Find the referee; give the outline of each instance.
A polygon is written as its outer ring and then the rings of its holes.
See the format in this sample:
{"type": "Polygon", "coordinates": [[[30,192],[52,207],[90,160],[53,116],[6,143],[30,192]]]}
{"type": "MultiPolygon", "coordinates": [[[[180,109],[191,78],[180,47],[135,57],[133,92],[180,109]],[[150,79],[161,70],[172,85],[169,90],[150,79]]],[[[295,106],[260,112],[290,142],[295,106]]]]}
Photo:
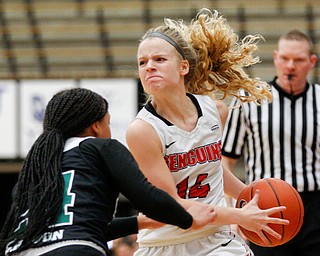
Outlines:
{"type": "Polygon", "coordinates": [[[229,115],[225,126],[222,152],[224,165],[231,170],[234,170],[238,158],[243,154],[247,183],[263,178],[272,177],[283,179],[294,186],[299,192],[302,198],[305,209],[304,223],[298,235],[286,244],[275,247],[262,247],[252,244],[250,245],[256,256],[309,256],[320,255],[320,85],[308,83],[307,78],[308,74],[316,65],[317,57],[313,52],[313,43],[307,35],[297,30],[293,30],[281,36],[278,42],[278,48],[273,54],[276,76],[270,85],[273,98],[271,103],[263,103],[259,105],[252,103],[241,104],[237,99],[231,102],[229,115]]]}

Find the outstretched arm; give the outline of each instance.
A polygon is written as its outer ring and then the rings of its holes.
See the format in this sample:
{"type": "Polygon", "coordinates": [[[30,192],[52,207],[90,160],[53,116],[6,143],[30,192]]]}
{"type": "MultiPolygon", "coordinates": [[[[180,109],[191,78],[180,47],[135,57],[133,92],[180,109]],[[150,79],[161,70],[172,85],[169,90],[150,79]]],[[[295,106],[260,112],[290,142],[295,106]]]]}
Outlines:
{"type": "Polygon", "coordinates": [[[109,157],[103,157],[104,164],[108,169],[114,183],[114,185],[134,206],[138,210],[143,213],[148,217],[161,222],[178,226],[184,229],[192,228],[195,229],[213,222],[216,216],[213,206],[203,204],[196,209],[192,208],[188,209],[188,211],[171,196],[166,192],[152,185],[146,178],[140,170],[135,160],[126,147],[114,139],[105,142],[99,152],[109,157]]]}

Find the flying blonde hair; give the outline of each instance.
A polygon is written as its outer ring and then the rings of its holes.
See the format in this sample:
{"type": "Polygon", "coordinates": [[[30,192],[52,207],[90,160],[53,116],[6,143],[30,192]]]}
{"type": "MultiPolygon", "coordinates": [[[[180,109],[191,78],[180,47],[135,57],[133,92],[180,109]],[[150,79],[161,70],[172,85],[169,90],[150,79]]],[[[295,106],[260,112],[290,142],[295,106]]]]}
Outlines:
{"type": "Polygon", "coordinates": [[[271,94],[269,85],[258,78],[250,78],[248,74],[243,69],[259,62],[259,57],[252,54],[257,50],[257,43],[264,38],[260,35],[248,35],[240,41],[238,36],[229,25],[226,19],[221,16],[218,11],[214,10],[213,12],[205,8],[200,10],[195,19],[191,20],[190,24],[186,24],[183,20],[175,20],[168,18],[164,18],[164,25],[148,30],[141,41],[156,34],[162,34],[171,39],[170,43],[176,48],[181,57],[187,60],[190,66],[189,72],[185,77],[185,86],[187,92],[195,94],[206,94],[214,97],[214,92],[221,91],[224,98],[228,96],[235,96],[243,102],[247,102],[252,101],[258,103],[265,100],[271,100],[271,94]],[[242,89],[245,93],[240,95],[242,89]]]}

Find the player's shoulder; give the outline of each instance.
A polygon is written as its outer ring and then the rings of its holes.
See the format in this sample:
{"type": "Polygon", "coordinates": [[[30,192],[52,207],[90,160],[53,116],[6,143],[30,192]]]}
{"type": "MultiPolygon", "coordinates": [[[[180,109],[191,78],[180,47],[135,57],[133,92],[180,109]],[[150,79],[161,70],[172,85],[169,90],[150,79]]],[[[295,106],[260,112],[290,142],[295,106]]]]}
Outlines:
{"type": "Polygon", "coordinates": [[[110,138],[89,138],[89,139],[82,141],[79,146],[83,149],[85,148],[89,150],[96,151],[100,152],[102,148],[118,148],[123,146],[118,140],[110,138]]]}
{"type": "Polygon", "coordinates": [[[214,100],[214,102],[218,111],[222,124],[224,125],[226,121],[228,114],[229,108],[228,110],[228,106],[225,101],[219,100],[214,100]]]}
{"type": "Polygon", "coordinates": [[[228,111],[228,105],[222,100],[211,97],[208,95],[192,95],[197,98],[201,105],[201,101],[202,103],[213,104],[214,104],[218,110],[220,113],[220,111],[224,112],[228,111]]]}
{"type": "Polygon", "coordinates": [[[214,100],[214,102],[219,111],[221,110],[224,111],[228,111],[228,106],[226,102],[222,100],[214,100]]]}
{"type": "Polygon", "coordinates": [[[141,118],[136,118],[131,122],[127,128],[126,133],[127,140],[129,138],[141,139],[144,139],[149,136],[154,132],[154,128],[145,120],[141,118]]]}

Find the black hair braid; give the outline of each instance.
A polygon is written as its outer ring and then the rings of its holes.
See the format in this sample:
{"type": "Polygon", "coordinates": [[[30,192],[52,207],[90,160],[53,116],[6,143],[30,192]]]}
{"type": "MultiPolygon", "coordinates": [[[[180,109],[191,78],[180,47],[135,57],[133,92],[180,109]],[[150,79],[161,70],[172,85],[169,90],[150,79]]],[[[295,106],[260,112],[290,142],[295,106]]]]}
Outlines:
{"type": "Polygon", "coordinates": [[[45,118],[44,126],[44,130],[57,129],[61,131],[66,138],[71,137],[76,135],[92,124],[94,122],[100,119],[104,116],[107,111],[108,105],[106,101],[99,95],[90,91],[91,92],[89,95],[87,90],[77,88],[72,90],[77,90],[77,94],[66,92],[62,92],[55,97],[61,99],[58,101],[51,101],[52,105],[56,105],[57,111],[46,111],[45,118]]]}
{"type": "Polygon", "coordinates": [[[61,209],[62,197],[64,187],[63,178],[61,174],[61,161],[64,143],[61,134],[55,131],[51,131],[42,134],[33,145],[25,161],[19,177],[10,213],[8,226],[4,227],[4,231],[9,237],[11,241],[14,238],[18,240],[24,240],[23,244],[19,250],[21,250],[28,247],[45,232],[48,226],[55,221],[61,209]],[[20,232],[14,233],[14,229],[19,225],[21,215],[25,213],[28,209],[28,225],[20,232]]]}
{"type": "Polygon", "coordinates": [[[23,240],[22,244],[16,252],[31,247],[33,242],[40,238],[43,233],[55,222],[61,210],[62,198],[64,187],[63,177],[61,174],[61,164],[65,140],[70,137],[76,136],[82,131],[96,121],[100,120],[108,112],[108,103],[99,95],[87,89],[76,88],[62,91],[53,96],[47,106],[43,124],[44,130],[34,143],[27,155],[15,189],[12,205],[5,224],[0,235],[0,255],[4,254],[6,244],[13,239],[23,240]],[[14,232],[21,220],[21,216],[27,211],[28,223],[26,227],[20,232],[14,232]]]}

